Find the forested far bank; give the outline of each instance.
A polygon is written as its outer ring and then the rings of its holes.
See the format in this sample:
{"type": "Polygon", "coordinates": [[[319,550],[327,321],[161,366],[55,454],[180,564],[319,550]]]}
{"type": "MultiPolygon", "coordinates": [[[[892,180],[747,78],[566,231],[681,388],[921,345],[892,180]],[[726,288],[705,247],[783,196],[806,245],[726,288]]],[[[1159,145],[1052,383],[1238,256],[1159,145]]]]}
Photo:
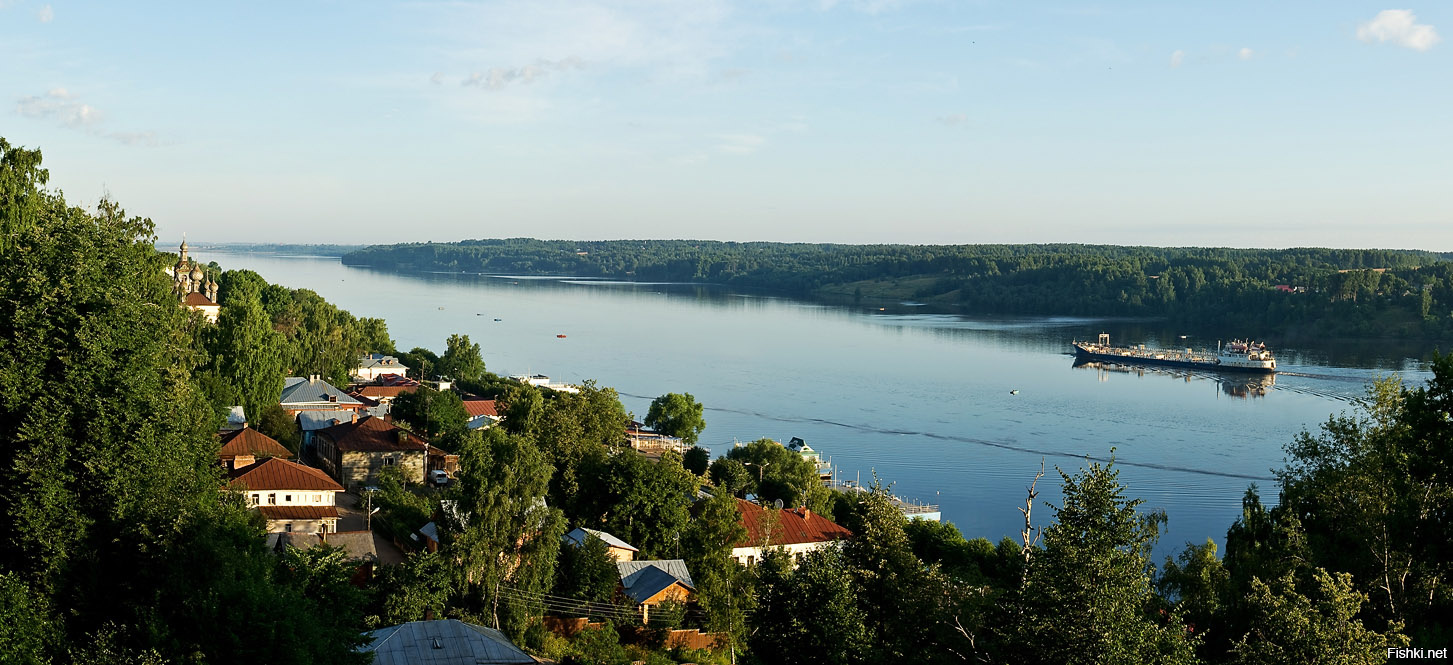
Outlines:
{"type": "Polygon", "coordinates": [[[1453,337],[1453,266],[1449,254],[1412,250],[1298,248],[1288,249],[1176,248],[1067,244],[1019,245],[860,245],[670,240],[574,241],[515,238],[370,246],[343,256],[343,264],[392,271],[453,271],[490,274],[547,275],[718,284],[734,288],[771,291],[802,298],[868,304],[915,301],[965,313],[981,314],[1162,317],[1176,323],[1211,328],[1256,329],[1261,337],[1279,339],[1317,337],[1443,339],[1453,337]]]}

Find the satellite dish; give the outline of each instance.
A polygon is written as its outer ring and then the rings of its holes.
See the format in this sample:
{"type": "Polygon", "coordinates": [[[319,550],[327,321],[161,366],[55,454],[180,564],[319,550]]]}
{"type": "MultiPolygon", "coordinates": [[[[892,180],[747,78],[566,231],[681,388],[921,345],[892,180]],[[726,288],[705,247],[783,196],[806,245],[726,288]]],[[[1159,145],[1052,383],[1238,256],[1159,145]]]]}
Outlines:
{"type": "Polygon", "coordinates": [[[780,499],[774,500],[774,509],[781,510],[784,506],[784,502],[780,499]]]}

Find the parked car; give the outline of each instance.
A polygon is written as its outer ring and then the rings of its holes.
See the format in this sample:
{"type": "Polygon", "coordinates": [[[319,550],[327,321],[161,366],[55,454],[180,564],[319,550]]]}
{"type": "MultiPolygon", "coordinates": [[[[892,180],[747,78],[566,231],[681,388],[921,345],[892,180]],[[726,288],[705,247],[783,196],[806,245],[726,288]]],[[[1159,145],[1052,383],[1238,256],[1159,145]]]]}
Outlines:
{"type": "Polygon", "coordinates": [[[447,471],[436,469],[429,471],[429,481],[432,485],[441,487],[447,485],[450,481],[447,471]]]}

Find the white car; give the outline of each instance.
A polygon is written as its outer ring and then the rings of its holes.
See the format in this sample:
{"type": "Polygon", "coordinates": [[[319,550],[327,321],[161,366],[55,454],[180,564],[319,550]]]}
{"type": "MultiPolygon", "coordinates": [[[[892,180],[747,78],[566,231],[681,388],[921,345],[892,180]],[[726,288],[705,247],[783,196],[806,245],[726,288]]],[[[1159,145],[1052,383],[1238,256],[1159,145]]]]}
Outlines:
{"type": "Polygon", "coordinates": [[[441,487],[447,485],[450,481],[448,473],[443,470],[438,469],[429,471],[428,477],[430,484],[441,487]]]}

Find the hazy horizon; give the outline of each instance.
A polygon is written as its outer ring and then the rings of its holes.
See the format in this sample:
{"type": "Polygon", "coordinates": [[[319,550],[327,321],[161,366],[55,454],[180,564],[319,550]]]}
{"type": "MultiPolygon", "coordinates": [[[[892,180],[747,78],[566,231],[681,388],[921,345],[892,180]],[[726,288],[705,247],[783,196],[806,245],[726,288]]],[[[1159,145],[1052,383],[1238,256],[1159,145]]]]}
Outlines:
{"type": "Polygon", "coordinates": [[[1067,2],[1048,5],[920,0],[539,0],[168,7],[11,0],[0,2],[1,134],[15,145],[42,149],[54,189],[89,207],[105,194],[156,222],[159,237],[231,242],[388,244],[488,237],[716,239],[738,241],[928,244],[1073,243],[1161,246],[1453,248],[1453,199],[1446,194],[1453,163],[1449,47],[1441,41],[1453,7],[1442,2],[1402,7],[1358,2],[1223,3],[1207,7],[1139,2],[1067,2]]]}
{"type": "Polygon", "coordinates": [[[1052,245],[1073,244],[1118,246],[1134,246],[1165,249],[1253,249],[1276,250],[1311,249],[1417,251],[1442,254],[1453,251],[1415,247],[1370,246],[1364,247],[1350,247],[1319,245],[1272,246],[1262,247],[1223,245],[1137,245],[1121,243],[1086,243],[1053,241],[1034,243],[918,243],[907,242],[853,243],[829,241],[792,241],[746,240],[680,237],[674,238],[539,238],[527,236],[499,236],[489,237],[462,238],[450,240],[406,240],[395,243],[287,242],[247,241],[225,241],[180,237],[169,239],[157,239],[158,248],[177,247],[184,239],[193,247],[221,247],[259,245],[298,246],[340,246],[365,247],[373,245],[410,244],[448,244],[473,241],[521,238],[553,242],[578,242],[582,243],[628,241],[732,242],[742,244],[760,242],[778,242],[786,244],[875,245],[929,246],[982,245],[1011,245],[1034,244],[1052,245]]]}

